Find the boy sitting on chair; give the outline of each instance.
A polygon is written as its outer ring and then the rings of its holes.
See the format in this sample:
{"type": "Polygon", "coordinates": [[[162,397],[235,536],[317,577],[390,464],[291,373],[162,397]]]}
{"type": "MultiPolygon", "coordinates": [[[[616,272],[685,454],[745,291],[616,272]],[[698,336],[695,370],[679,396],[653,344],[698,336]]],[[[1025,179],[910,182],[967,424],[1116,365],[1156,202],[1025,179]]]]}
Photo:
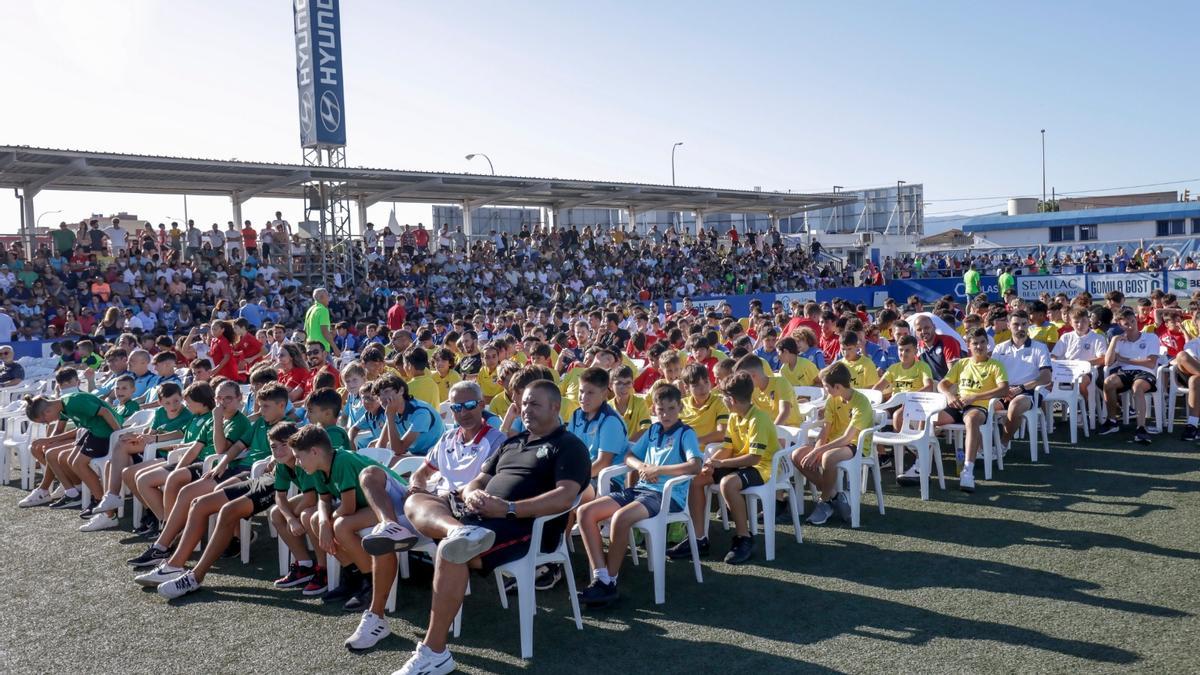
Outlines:
{"type": "Polygon", "coordinates": [[[654,410],[659,420],[636,442],[625,457],[624,463],[639,475],[638,485],[596,499],[579,507],[578,514],[585,549],[592,568],[592,583],[578,595],[581,601],[590,606],[603,606],[617,599],[617,577],[624,558],[632,526],[639,521],[657,515],[663,506],[677,511],[682,509],[687,487],[677,485],[665,506],[662,489],[671,477],[699,473],[702,456],[696,432],[680,421],[682,394],[676,386],[663,383],[653,389],[654,410]],[[610,519],[610,545],[606,556],[601,542],[600,524],[610,519]]]}
{"type": "MultiPolygon", "coordinates": [[[[835,511],[843,521],[850,522],[851,508],[847,497],[838,484],[838,463],[851,459],[858,451],[857,446],[860,432],[873,426],[874,414],[870,401],[864,394],[851,388],[852,377],[850,369],[839,360],[822,372],[822,380],[828,397],[823,412],[824,425],[816,443],[808,443],[794,450],[790,459],[804,477],[813,483],[820,492],[820,501],[806,522],[816,525],[824,524],[835,511]]],[[[858,476],[851,476],[849,480],[859,480],[858,476]]]]}
{"type": "MultiPolygon", "coordinates": [[[[703,488],[715,484],[720,485],[721,494],[729,509],[736,531],[731,548],[723,560],[729,564],[738,564],[749,560],[753,553],[753,539],[749,535],[746,499],[740,492],[744,489],[763,485],[770,476],[772,459],[779,446],[777,433],[771,414],[754,404],[755,386],[751,373],[742,370],[721,381],[721,393],[730,415],[724,447],[706,461],[697,477],[691,481],[689,491],[689,510],[697,532],[702,531],[707,505],[703,488]]],[[[690,557],[690,548],[685,541],[669,550],[668,555],[673,558],[690,557]]],[[[707,536],[696,540],[701,553],[708,552],[709,542],[707,536]]]]}

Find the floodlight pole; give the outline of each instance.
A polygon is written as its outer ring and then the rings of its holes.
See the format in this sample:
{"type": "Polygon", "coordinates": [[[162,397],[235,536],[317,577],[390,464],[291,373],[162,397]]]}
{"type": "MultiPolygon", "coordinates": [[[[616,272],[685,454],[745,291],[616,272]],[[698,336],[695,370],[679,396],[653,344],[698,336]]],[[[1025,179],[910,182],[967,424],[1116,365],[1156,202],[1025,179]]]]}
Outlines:
{"type": "Polygon", "coordinates": [[[1046,179],[1045,156],[1045,129],[1041,129],[1042,173],[1042,210],[1044,211],[1048,210],[1048,206],[1046,203],[1046,179]]]}
{"type": "Polygon", "coordinates": [[[676,186],[675,154],[677,147],[682,146],[684,142],[677,142],[673,144],[671,152],[671,166],[672,186],[676,186]]]}

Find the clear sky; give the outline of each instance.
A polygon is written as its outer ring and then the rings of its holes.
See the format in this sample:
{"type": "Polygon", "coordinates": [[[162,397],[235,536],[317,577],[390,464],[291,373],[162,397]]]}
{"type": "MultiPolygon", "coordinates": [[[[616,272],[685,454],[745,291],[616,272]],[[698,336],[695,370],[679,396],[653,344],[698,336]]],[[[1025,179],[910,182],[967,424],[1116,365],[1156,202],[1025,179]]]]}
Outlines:
{"type": "MultiPolygon", "coordinates": [[[[1200,73],[1195,38],[1200,2],[815,3],[801,2],[409,2],[342,0],[349,162],[356,166],[486,172],[486,162],[462,159],[471,151],[490,154],[499,174],[668,183],[671,145],[676,141],[679,184],[795,191],[878,186],[901,180],[924,183],[928,214],[998,210],[1007,197],[1041,191],[1039,129],[1047,129],[1047,183],[1065,192],[1200,178],[1200,73]]],[[[0,143],[123,152],[300,163],[291,4],[285,0],[115,1],[0,0],[6,92],[0,114],[0,143]]],[[[64,210],[43,218],[42,225],[125,209],[155,222],[182,217],[182,198],[48,192],[38,195],[37,211],[64,210]]],[[[190,198],[189,213],[201,226],[232,217],[227,200],[190,198]]],[[[280,207],[299,220],[301,204],[251,199],[242,211],[258,225],[280,207]]],[[[19,215],[17,199],[0,211],[0,231],[16,231],[19,215]]],[[[400,222],[429,222],[429,207],[401,207],[400,222]]],[[[1200,181],[1145,189],[1200,191],[1200,181]]],[[[371,210],[371,220],[387,222],[387,204],[371,210]]]]}

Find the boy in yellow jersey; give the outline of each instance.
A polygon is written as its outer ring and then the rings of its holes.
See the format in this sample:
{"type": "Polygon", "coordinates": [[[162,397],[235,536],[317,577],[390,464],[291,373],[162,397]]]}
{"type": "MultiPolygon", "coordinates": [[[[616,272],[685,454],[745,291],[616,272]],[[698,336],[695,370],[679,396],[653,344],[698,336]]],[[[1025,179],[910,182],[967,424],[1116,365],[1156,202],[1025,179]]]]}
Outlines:
{"type": "MultiPolygon", "coordinates": [[[[703,489],[710,484],[718,484],[734,524],[736,533],[730,550],[723,559],[728,564],[740,564],[752,558],[754,547],[753,538],[749,536],[747,508],[742,489],[763,485],[770,476],[772,460],[779,447],[777,432],[770,415],[754,404],[755,386],[752,373],[761,373],[761,366],[755,362],[752,371],[737,371],[722,383],[721,390],[724,402],[731,412],[725,446],[704,462],[702,470],[689,486],[689,510],[697,532],[702,532],[703,520],[707,515],[703,489]]],[[[668,556],[674,558],[690,557],[690,548],[686,540],[668,551],[668,556]]],[[[708,538],[697,539],[700,553],[707,553],[709,546],[708,538]]]]}
{"type": "MultiPolygon", "coordinates": [[[[918,342],[914,335],[905,335],[900,338],[897,345],[900,362],[890,365],[874,388],[881,391],[889,398],[896,395],[911,392],[933,392],[935,384],[932,371],[927,363],[918,358],[918,342]]],[[[904,473],[897,476],[897,482],[901,485],[914,485],[919,483],[919,465],[915,461],[908,463],[909,467],[904,473]]],[[[890,426],[885,426],[884,431],[893,431],[903,428],[903,406],[897,406],[893,412],[890,426]]],[[[887,457],[881,452],[880,459],[882,468],[887,468],[887,457]]]]}
{"type": "Polygon", "coordinates": [[[799,346],[795,338],[788,337],[780,340],[777,345],[781,366],[778,373],[793,387],[802,386],[820,386],[819,370],[813,362],[799,355],[799,346]]]}
{"type": "Polygon", "coordinates": [[[851,373],[852,385],[855,388],[865,389],[874,387],[879,382],[879,372],[873,361],[862,353],[862,346],[859,336],[856,332],[848,330],[842,334],[840,341],[842,355],[838,362],[843,363],[851,373]]]}
{"type": "Polygon", "coordinates": [[[512,402],[510,387],[511,377],[522,367],[513,360],[503,360],[496,368],[496,382],[501,387],[501,391],[493,396],[488,404],[487,409],[501,418],[504,418],[512,402]]]}
{"type": "Polygon", "coordinates": [[[1034,300],[1028,304],[1029,323],[1028,333],[1029,339],[1043,343],[1049,350],[1053,350],[1060,337],[1060,330],[1052,324],[1048,317],[1048,309],[1047,304],[1039,300],[1034,300]]]}
{"type": "Polygon", "coordinates": [[[622,417],[626,425],[629,442],[637,442],[651,425],[650,411],[645,398],[633,392],[633,382],[634,376],[633,369],[627,365],[619,365],[610,370],[610,383],[612,394],[611,405],[622,417]]]}
{"type": "Polygon", "coordinates": [[[681,419],[696,432],[702,449],[708,444],[722,442],[726,435],[726,428],[729,418],[729,411],[720,398],[712,393],[712,387],[706,368],[700,364],[690,364],[684,369],[682,378],[689,394],[683,400],[683,411],[681,419]]]}
{"type": "MultiPolygon", "coordinates": [[[[846,494],[838,490],[837,463],[851,459],[858,451],[860,432],[873,427],[874,413],[869,400],[863,393],[852,388],[850,369],[840,360],[822,372],[822,379],[827,396],[823,414],[825,424],[817,441],[797,448],[791,453],[791,460],[798,470],[820,490],[820,500],[807,522],[814,525],[824,524],[835,511],[844,522],[851,522],[851,508],[846,494]]],[[[870,448],[863,448],[864,455],[870,448]]]]}
{"type": "Polygon", "coordinates": [[[499,352],[494,343],[488,343],[481,353],[483,364],[476,376],[476,381],[482,391],[485,403],[490,403],[495,397],[503,392],[503,388],[498,378],[498,370],[500,363],[499,352]]]}
{"type": "MultiPolygon", "coordinates": [[[[582,361],[576,362],[568,361],[566,371],[561,378],[552,380],[559,386],[561,397],[561,414],[564,420],[569,420],[571,415],[578,407],[578,400],[580,383],[579,379],[582,372],[596,364],[596,356],[600,350],[594,346],[584,351],[582,361]]],[[[552,376],[557,377],[557,373],[551,372],[552,376]]]]}
{"type": "Polygon", "coordinates": [[[981,425],[986,421],[988,408],[994,404],[996,398],[1007,394],[1008,378],[1006,370],[1000,362],[990,357],[988,346],[988,335],[982,328],[969,336],[970,357],[957,360],[951,367],[945,378],[937,384],[939,391],[947,396],[948,408],[939,415],[937,423],[941,425],[955,423],[965,425],[965,458],[960,475],[960,489],[965,492],[974,492],[973,465],[982,445],[981,425]]]}
{"type": "Polygon", "coordinates": [[[443,399],[439,399],[439,393],[437,384],[426,372],[429,366],[429,354],[424,348],[416,347],[408,350],[403,356],[403,360],[406,370],[408,389],[412,398],[419,400],[429,405],[436,411],[443,399]]]}
{"type": "Polygon", "coordinates": [[[457,360],[454,352],[447,348],[442,348],[434,352],[434,371],[428,374],[437,387],[439,404],[448,400],[450,387],[462,380],[461,375],[453,368],[457,360]]]}
{"type": "Polygon", "coordinates": [[[749,372],[755,384],[754,404],[769,414],[775,425],[799,426],[802,422],[797,399],[793,388],[783,377],[776,375],[767,376],[765,369],[765,364],[761,358],[750,353],[737,360],[733,372],[749,372]]]}
{"type": "Polygon", "coordinates": [[[560,384],[558,372],[554,369],[553,360],[553,350],[549,344],[538,341],[529,352],[530,359],[529,363],[532,365],[538,365],[547,368],[553,375],[555,384],[560,384]]]}

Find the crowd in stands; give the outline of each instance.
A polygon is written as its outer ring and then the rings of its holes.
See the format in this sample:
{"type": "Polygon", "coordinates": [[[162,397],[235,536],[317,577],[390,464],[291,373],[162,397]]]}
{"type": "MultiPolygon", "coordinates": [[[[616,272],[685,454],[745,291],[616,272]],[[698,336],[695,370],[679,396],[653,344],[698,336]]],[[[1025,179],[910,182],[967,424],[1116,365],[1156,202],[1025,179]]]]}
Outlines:
{"type": "Polygon", "coordinates": [[[881,266],[886,279],[952,278],[961,276],[971,263],[986,274],[999,275],[1005,270],[1018,274],[1036,275],[1090,273],[1157,272],[1167,270],[1197,270],[1197,261],[1190,255],[1181,256],[1170,253],[1161,245],[1128,248],[1119,245],[1113,255],[1093,248],[1083,251],[1048,254],[1041,250],[1036,254],[1030,252],[1023,255],[1003,250],[992,252],[963,251],[909,254],[896,258],[888,257],[881,266]]]}
{"type": "MultiPolygon", "coordinates": [[[[757,555],[745,491],[771,482],[778,453],[816,491],[806,524],[851,521],[852,504],[838,477],[838,463],[868,456],[885,468],[897,459],[873,447],[872,435],[901,428],[906,395],[941,393],[935,427],[961,425],[964,440],[954,456],[960,490],[974,493],[987,420],[995,415],[995,452],[1007,453],[1028,410],[1039,409],[1056,360],[1085,361],[1092,369],[1077,385],[1104,401],[1100,434],[1123,433],[1124,394],[1165,390],[1164,372],[1188,393],[1184,441],[1195,441],[1200,420],[1200,296],[1187,301],[1159,292],[1130,306],[1120,293],[1021,300],[1010,287],[1001,298],[888,301],[876,311],[846,302],[752,304],[748,316],[735,317],[729,305],[700,310],[690,294],[810,287],[811,252],[784,248],[775,236],[697,241],[666,234],[628,239],[623,232],[532,232],[465,244],[448,230],[420,242],[413,230],[364,241],[370,274],[359,289],[309,289],[284,272],[267,232],[190,244],[190,230],[123,239],[126,248],[89,228],[16,272],[5,288],[25,333],[71,336],[54,344],[60,361],[51,383],[27,380],[9,345],[0,345],[0,388],[25,392],[24,416],[38,428],[29,450],[42,474],[20,505],[79,512],[84,533],[130,526],[148,545],[128,562],[140,583],[170,600],[200,590],[220,559],[238,554],[241,521],[265,512],[290,555],[288,571],[273,583],[360,614],[346,647],[369,650],[390,634],[385,608],[397,574],[397,553],[425,550],[436,570],[427,632],[400,673],[448,673],[455,668],[446,643],[473,570],[490,573],[538,546],[550,550],[577,525],[588,572],[580,602],[596,610],[614,602],[632,525],[665,509],[689,510],[685,532],[666,553],[673,559],[709,555],[705,487],[717,487],[735,532],[723,562],[742,565],[757,555]],[[128,493],[145,509],[136,523],[117,517],[128,493]],[[531,542],[534,518],[548,517],[540,542],[531,542]],[[600,472],[615,466],[629,474],[614,482],[600,472]],[[668,493],[663,486],[676,476],[689,478],[668,493]]],[[[1144,396],[1134,395],[1133,442],[1152,443],[1144,396]]],[[[536,589],[549,590],[564,580],[563,567],[552,563],[538,570],[536,589]]],[[[927,470],[911,460],[896,481],[915,486],[927,470]]],[[[798,505],[777,504],[781,524],[798,505]]]]}
{"type": "MultiPolygon", "coordinates": [[[[332,311],[357,327],[387,311],[397,294],[404,298],[406,313],[429,321],[473,308],[489,311],[512,309],[536,303],[601,304],[610,299],[652,299],[825,288],[854,284],[854,271],[815,261],[805,247],[786,247],[778,233],[700,231],[700,237],[654,226],[644,234],[602,227],[558,231],[534,227],[515,234],[499,233],[471,240],[444,225],[436,235],[421,227],[378,231],[370,224],[354,255],[364,270],[356,286],[332,286],[332,311]]],[[[27,260],[19,240],[0,253],[0,289],[4,296],[2,311],[14,322],[14,340],[95,337],[111,338],[126,330],[183,333],[212,319],[246,318],[255,330],[266,321],[289,323],[304,312],[316,242],[292,232],[290,225],[279,215],[257,230],[248,220],[240,230],[230,221],[225,229],[161,224],[130,232],[116,219],[105,225],[94,219],[75,226],[61,223],[27,260]]]]}

